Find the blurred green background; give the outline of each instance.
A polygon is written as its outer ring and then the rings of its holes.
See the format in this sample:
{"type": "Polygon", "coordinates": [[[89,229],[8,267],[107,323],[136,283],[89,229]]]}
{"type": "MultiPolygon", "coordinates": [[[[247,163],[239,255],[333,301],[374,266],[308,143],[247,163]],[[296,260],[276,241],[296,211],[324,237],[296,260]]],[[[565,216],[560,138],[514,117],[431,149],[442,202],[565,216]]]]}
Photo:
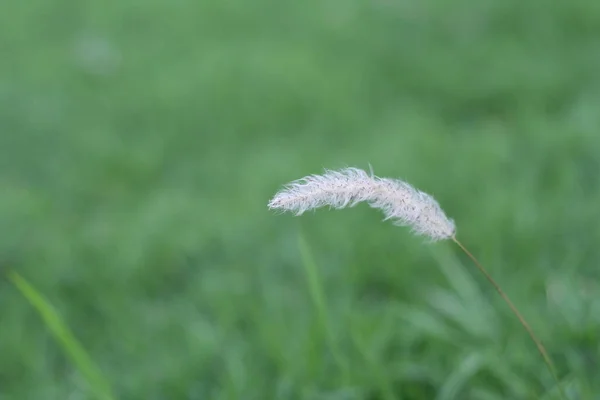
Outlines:
{"type": "MultiPolygon", "coordinates": [[[[298,218],[268,212],[267,201],[284,183],[329,168],[373,166],[377,175],[401,178],[434,195],[458,226],[458,237],[475,253],[521,310],[550,351],[571,399],[599,399],[600,253],[600,1],[551,2],[539,0],[346,0],[54,1],[0,2],[0,268],[17,270],[55,306],[112,385],[115,398],[136,400],[217,399],[388,400],[392,399],[556,399],[553,380],[530,339],[503,301],[452,243],[429,244],[382,220],[381,214],[365,206],[342,211],[320,210],[298,218]]],[[[28,302],[8,281],[0,282],[0,399],[93,399],[93,391],[28,302]]]]}

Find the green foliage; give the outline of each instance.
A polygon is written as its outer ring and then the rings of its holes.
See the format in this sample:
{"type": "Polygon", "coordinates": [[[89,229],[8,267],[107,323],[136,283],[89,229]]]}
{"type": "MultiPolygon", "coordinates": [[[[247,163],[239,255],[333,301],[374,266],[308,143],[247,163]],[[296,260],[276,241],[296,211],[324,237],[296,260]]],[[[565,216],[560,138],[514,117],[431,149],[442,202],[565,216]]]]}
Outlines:
{"type": "MultiPolygon", "coordinates": [[[[402,229],[380,221],[379,214],[365,206],[337,212],[322,210],[298,218],[270,213],[265,205],[282,183],[329,168],[373,166],[378,175],[402,178],[434,196],[457,224],[460,239],[478,257],[527,318],[551,354],[570,399],[598,398],[600,306],[599,263],[600,77],[600,3],[589,0],[562,2],[504,0],[466,1],[327,0],[302,2],[258,0],[51,2],[32,0],[0,2],[0,164],[0,262],[12,266],[51,303],[110,382],[116,399],[388,400],[557,398],[554,383],[527,334],[494,291],[451,243],[425,244],[402,229]],[[306,246],[297,246],[300,230],[306,246]]],[[[71,363],[22,295],[3,282],[0,288],[0,400],[93,398],[77,363],[71,363]]]]}

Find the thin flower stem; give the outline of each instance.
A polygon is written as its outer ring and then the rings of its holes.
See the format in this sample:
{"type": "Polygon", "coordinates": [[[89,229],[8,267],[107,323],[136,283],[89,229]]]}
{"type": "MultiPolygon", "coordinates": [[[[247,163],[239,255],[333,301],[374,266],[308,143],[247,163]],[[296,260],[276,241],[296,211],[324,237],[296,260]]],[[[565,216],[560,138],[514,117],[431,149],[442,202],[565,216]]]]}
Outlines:
{"type": "Polygon", "coordinates": [[[468,251],[464,245],[453,236],[452,239],[471,260],[493,286],[508,305],[512,311],[526,330],[533,341],[544,360],[557,384],[558,389],[562,398],[566,399],[565,393],[564,393],[554,365],[544,346],[525,319],[513,303],[488,272],[474,256],[468,251]]]}

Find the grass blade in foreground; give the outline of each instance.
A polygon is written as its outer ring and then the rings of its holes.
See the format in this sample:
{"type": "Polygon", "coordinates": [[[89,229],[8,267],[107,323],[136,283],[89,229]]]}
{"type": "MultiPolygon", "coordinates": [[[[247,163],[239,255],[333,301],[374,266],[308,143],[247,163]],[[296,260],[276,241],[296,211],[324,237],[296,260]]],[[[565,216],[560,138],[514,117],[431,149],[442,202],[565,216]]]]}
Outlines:
{"type": "Polygon", "coordinates": [[[36,310],[43,320],[46,326],[51,332],[62,347],[65,352],[71,359],[85,378],[94,394],[99,400],[114,400],[110,386],[78,341],[47,300],[31,285],[21,275],[14,271],[8,271],[8,278],[28,301],[36,310]]]}
{"type": "Polygon", "coordinates": [[[531,337],[555,380],[562,398],[566,399],[553,364],[546,350],[523,317],[504,292],[472,254],[456,239],[456,227],[454,221],[447,216],[433,197],[400,180],[387,178],[381,178],[357,168],[348,168],[338,171],[328,171],[323,175],[311,175],[290,183],[276,194],[268,203],[268,208],[284,211],[288,211],[300,215],[307,211],[327,206],[338,209],[352,207],[362,202],[366,202],[373,208],[381,210],[387,219],[394,221],[397,225],[410,227],[413,233],[421,236],[428,237],[431,241],[452,240],[464,251],[499,293],[531,337]]]}

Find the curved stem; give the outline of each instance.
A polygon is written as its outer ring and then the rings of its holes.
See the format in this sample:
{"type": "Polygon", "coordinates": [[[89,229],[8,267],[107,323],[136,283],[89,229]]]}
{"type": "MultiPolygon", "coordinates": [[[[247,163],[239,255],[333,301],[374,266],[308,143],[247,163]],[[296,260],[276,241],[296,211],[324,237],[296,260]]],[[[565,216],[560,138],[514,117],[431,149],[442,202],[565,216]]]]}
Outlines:
{"type": "Polygon", "coordinates": [[[562,398],[566,399],[565,393],[563,391],[554,365],[547,351],[542,343],[535,334],[530,326],[516,307],[505,293],[487,271],[471,253],[466,248],[463,244],[454,237],[451,238],[472,261],[485,277],[492,285],[511,309],[536,345],[539,352],[543,358],[557,384],[558,389],[562,398]]]}

